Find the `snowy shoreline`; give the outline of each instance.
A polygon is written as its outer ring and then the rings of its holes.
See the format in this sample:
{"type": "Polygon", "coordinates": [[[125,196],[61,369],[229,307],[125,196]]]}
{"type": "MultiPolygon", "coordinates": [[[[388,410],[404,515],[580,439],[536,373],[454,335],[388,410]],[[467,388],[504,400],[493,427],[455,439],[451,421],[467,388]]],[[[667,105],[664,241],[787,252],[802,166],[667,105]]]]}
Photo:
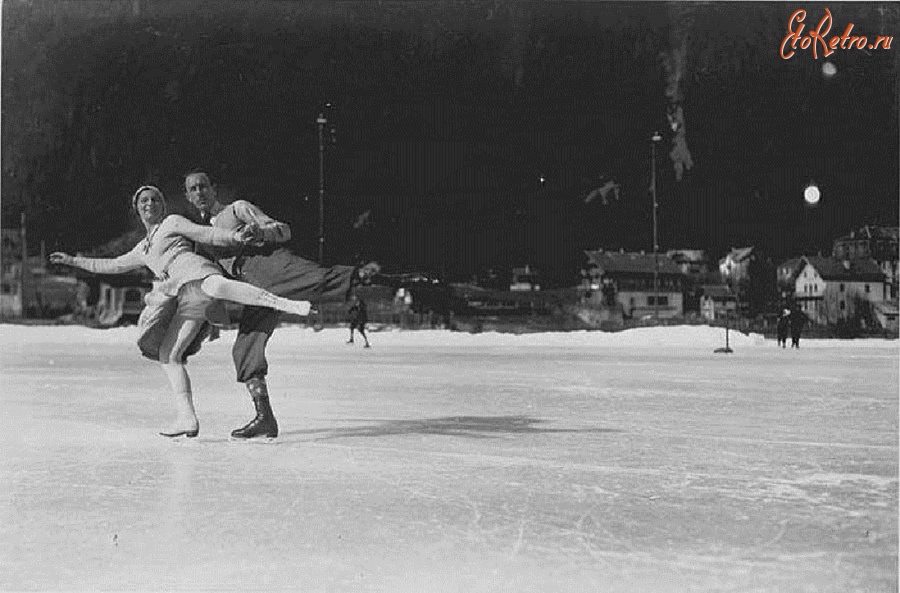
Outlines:
{"type": "MultiPolygon", "coordinates": [[[[579,346],[602,347],[655,347],[704,348],[724,345],[725,330],[716,326],[677,326],[636,328],[615,332],[592,330],[514,334],[492,332],[470,333],[439,329],[433,330],[372,329],[372,334],[379,343],[401,346],[432,344],[444,346],[546,346],[575,347],[579,346]]],[[[0,338],[8,344],[17,342],[90,343],[133,344],[137,336],[137,326],[129,326],[101,329],[75,325],[41,325],[2,323],[0,327],[0,338]]],[[[279,341],[332,343],[346,339],[347,328],[326,328],[319,331],[300,325],[282,325],[274,335],[279,341]]],[[[830,339],[803,338],[801,347],[850,348],[892,347],[900,349],[900,340],[873,337],[857,339],[830,339]]],[[[775,340],[756,333],[746,334],[731,330],[729,334],[729,343],[734,347],[774,347],[775,340]]],[[[230,343],[237,329],[225,329],[220,338],[230,343]]]]}

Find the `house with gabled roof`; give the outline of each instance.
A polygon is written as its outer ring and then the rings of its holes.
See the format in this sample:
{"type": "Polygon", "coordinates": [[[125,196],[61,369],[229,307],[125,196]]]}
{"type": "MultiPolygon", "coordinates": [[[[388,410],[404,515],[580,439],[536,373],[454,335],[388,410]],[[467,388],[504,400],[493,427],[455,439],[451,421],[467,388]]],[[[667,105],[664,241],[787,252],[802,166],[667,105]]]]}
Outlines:
{"type": "Polygon", "coordinates": [[[900,250],[898,238],[900,234],[900,227],[884,227],[876,225],[867,225],[834,240],[833,245],[833,256],[840,259],[850,259],[865,258],[874,260],[880,269],[885,275],[890,288],[890,298],[894,299],[898,297],[898,278],[900,278],[900,250]]]}
{"type": "Polygon", "coordinates": [[[736,310],[736,301],[735,296],[728,286],[723,284],[705,284],[700,287],[700,313],[703,318],[712,321],[725,318],[736,310]]]}
{"type": "Polygon", "coordinates": [[[833,257],[805,256],[796,275],[794,291],[794,299],[798,306],[813,322],[823,324],[834,324],[863,313],[859,309],[865,302],[871,306],[890,300],[889,286],[884,274],[873,260],[867,258],[841,259],[833,257]]]}
{"type": "Polygon", "coordinates": [[[661,320],[683,315],[683,296],[685,276],[677,265],[663,253],[658,255],[618,251],[595,250],[597,251],[585,251],[587,262],[584,274],[591,290],[609,290],[617,302],[621,305],[626,316],[636,318],[658,315],[661,320]],[[654,273],[656,269],[658,279],[654,288],[654,273]]]}
{"type": "Polygon", "coordinates": [[[737,300],[737,308],[752,316],[765,312],[777,298],[773,277],[775,273],[775,267],[770,258],[760,249],[754,246],[733,248],[723,257],[719,261],[719,272],[722,279],[730,288],[737,300]]]}
{"type": "Polygon", "coordinates": [[[742,280],[749,277],[750,273],[750,264],[754,255],[754,246],[733,248],[719,261],[719,270],[722,278],[731,280],[735,287],[742,280]]]}
{"type": "Polygon", "coordinates": [[[802,267],[805,266],[805,260],[801,257],[795,257],[787,260],[778,265],[776,272],[776,285],[783,302],[792,299],[796,288],[796,278],[802,267]]]}

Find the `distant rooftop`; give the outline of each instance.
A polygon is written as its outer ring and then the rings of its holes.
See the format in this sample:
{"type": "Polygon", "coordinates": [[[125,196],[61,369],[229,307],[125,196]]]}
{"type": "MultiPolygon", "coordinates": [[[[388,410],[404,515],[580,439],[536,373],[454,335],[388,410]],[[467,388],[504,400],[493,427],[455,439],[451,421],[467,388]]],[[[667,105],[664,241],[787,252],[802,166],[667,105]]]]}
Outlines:
{"type": "Polygon", "coordinates": [[[900,227],[888,227],[873,225],[867,225],[859,229],[837,239],[837,241],[842,241],[858,239],[890,239],[897,240],[900,235],[900,227]]]}
{"type": "Polygon", "coordinates": [[[736,248],[732,248],[726,256],[726,257],[731,257],[732,260],[736,262],[740,262],[744,260],[750,256],[754,249],[753,245],[748,247],[736,248]]]}
{"type": "Polygon", "coordinates": [[[884,280],[884,275],[875,262],[869,259],[859,259],[843,260],[833,257],[807,256],[804,259],[826,280],[863,281],[870,281],[879,282],[884,280]]]}
{"type": "MultiPolygon", "coordinates": [[[[626,252],[617,252],[601,250],[585,252],[590,262],[606,272],[638,274],[652,274],[656,265],[653,254],[626,252]]],[[[659,273],[663,274],[682,275],[681,269],[669,258],[664,254],[658,254],[659,273]]]]}

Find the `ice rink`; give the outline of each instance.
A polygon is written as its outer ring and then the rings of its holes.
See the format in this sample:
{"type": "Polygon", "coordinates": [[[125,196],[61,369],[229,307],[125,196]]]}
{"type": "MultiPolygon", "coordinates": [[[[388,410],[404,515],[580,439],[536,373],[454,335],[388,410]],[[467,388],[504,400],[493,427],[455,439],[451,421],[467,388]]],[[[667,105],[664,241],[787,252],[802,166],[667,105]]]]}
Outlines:
{"type": "Polygon", "coordinates": [[[161,370],[137,354],[135,327],[106,330],[0,325],[3,416],[0,504],[0,590],[238,590],[454,592],[896,591],[898,540],[898,345],[897,341],[803,341],[799,350],[783,350],[763,338],[731,333],[732,356],[712,353],[724,343],[724,331],[703,327],[516,336],[435,331],[371,333],[372,350],[345,344],[347,330],[278,329],[270,345],[270,388],[282,435],[275,441],[232,442],[228,433],[252,417],[251,400],[235,381],[229,355],[235,332],[226,331],[189,363],[201,425],[199,438],[170,440],[156,435],[174,416],[161,370]]]}

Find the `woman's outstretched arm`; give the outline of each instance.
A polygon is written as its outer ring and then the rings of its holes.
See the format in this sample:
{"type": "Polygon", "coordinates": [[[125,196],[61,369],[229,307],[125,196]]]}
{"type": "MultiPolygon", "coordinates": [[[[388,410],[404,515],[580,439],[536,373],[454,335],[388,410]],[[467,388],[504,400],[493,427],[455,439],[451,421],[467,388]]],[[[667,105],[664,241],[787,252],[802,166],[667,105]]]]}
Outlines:
{"type": "Polygon", "coordinates": [[[62,252],[55,252],[50,254],[50,263],[59,264],[80,268],[95,274],[120,274],[144,267],[143,240],[130,251],[115,258],[94,258],[70,255],[62,252]]]}

